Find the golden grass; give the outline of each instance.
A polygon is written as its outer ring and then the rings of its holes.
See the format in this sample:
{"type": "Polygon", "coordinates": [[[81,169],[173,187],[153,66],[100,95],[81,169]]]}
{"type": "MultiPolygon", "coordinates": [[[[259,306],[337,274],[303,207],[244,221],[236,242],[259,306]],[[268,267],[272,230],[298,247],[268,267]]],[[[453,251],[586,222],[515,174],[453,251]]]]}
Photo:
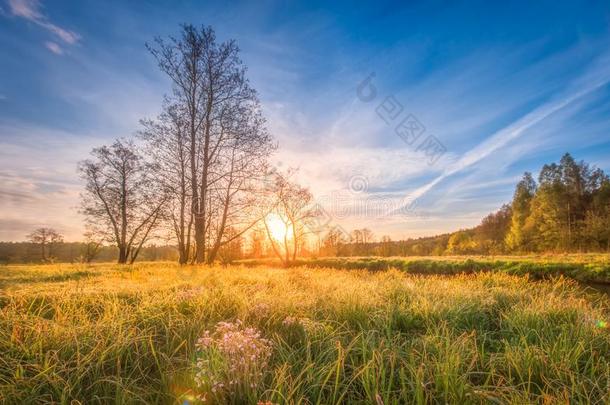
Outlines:
{"type": "MultiPolygon", "coordinates": [[[[608,403],[610,378],[610,335],[606,326],[608,307],[605,297],[587,294],[574,282],[563,278],[536,283],[525,277],[489,273],[449,276],[416,276],[395,270],[383,271],[254,267],[181,267],[172,263],[142,263],[130,267],[109,264],[89,265],[4,266],[0,268],[0,403],[192,403],[205,395],[207,403],[247,403],[266,400],[276,403],[538,403],[608,403]],[[210,392],[208,385],[195,383],[198,338],[220,321],[235,322],[238,318],[271,342],[272,353],[261,380],[254,387],[210,392]]],[[[218,381],[226,377],[226,361],[220,352],[204,353],[209,373],[218,381]]]]}

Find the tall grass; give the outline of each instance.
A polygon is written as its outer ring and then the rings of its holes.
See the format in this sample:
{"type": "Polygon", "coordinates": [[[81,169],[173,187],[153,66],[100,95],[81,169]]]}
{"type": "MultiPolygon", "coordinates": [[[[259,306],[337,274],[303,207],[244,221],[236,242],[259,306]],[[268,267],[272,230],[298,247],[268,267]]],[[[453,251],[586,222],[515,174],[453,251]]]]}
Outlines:
{"type": "MultiPolygon", "coordinates": [[[[395,270],[375,272],[309,268],[181,267],[171,264],[140,264],[129,268],[113,265],[78,266],[68,265],[0,268],[0,282],[4,289],[0,303],[0,403],[193,403],[205,395],[207,403],[249,403],[260,400],[275,403],[316,404],[361,403],[391,404],[406,403],[610,403],[610,334],[605,324],[609,315],[606,299],[586,294],[576,283],[565,278],[536,282],[524,277],[489,272],[449,277],[411,275],[395,270]],[[272,351],[256,386],[241,384],[239,390],[226,389],[221,396],[207,392],[209,385],[196,384],[197,361],[202,355],[195,342],[220,321],[233,322],[239,320],[268,340],[272,351]]],[[[222,350],[204,355],[210,374],[223,376],[222,350]]]]}

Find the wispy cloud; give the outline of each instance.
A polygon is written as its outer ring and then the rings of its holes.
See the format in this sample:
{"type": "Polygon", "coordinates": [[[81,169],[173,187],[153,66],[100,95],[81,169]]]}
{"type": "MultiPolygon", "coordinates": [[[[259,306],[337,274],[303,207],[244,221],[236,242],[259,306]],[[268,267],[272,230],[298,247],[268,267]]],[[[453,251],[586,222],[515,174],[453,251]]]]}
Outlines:
{"type": "Polygon", "coordinates": [[[610,82],[610,75],[604,67],[609,58],[605,54],[587,71],[567,88],[564,93],[537,107],[517,120],[496,132],[481,143],[465,153],[459,158],[445,168],[443,172],[431,181],[412,192],[404,199],[408,203],[422,197],[443,180],[464,170],[480,162],[511,142],[519,138],[528,130],[566,107],[590,94],[610,82]]]}
{"type": "Polygon", "coordinates": [[[48,40],[45,44],[46,48],[50,50],[52,52],[58,55],[64,54],[62,49],[57,43],[49,41],[48,40]]]}
{"type": "MultiPolygon", "coordinates": [[[[8,4],[12,15],[25,19],[45,29],[53,34],[67,44],[72,45],[77,43],[81,37],[78,33],[61,27],[51,22],[47,16],[42,11],[42,6],[39,0],[8,0],[8,4]]],[[[54,53],[60,55],[63,51],[59,44],[49,41],[44,45],[54,53]]]]}

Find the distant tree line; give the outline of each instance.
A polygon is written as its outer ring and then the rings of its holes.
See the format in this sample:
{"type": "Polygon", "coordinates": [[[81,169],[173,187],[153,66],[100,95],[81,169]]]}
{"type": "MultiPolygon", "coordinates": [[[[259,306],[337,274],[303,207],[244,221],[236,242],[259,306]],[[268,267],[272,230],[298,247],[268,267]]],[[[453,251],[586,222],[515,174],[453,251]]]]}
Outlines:
{"type": "MultiPolygon", "coordinates": [[[[41,247],[39,243],[27,242],[0,242],[0,264],[20,264],[43,263],[90,263],[115,261],[118,255],[118,249],[114,246],[107,245],[101,246],[92,252],[90,244],[85,242],[58,242],[47,246],[47,253],[44,260],[41,255],[41,247]]],[[[175,247],[167,245],[148,245],[142,249],[139,256],[139,260],[145,261],[168,260],[172,261],[177,260],[178,255],[175,247]]]]}
{"type": "Polygon", "coordinates": [[[442,235],[397,241],[392,241],[386,235],[372,244],[362,237],[363,231],[355,231],[348,235],[344,235],[336,230],[329,232],[323,240],[321,255],[352,256],[366,256],[371,255],[388,256],[485,254],[512,254],[546,252],[591,252],[610,251],[610,182],[608,176],[601,169],[592,167],[583,161],[576,162],[570,154],[565,154],[558,163],[547,164],[543,166],[536,183],[531,173],[526,172],[516,187],[512,202],[503,206],[500,210],[485,217],[477,227],[442,235]]]}

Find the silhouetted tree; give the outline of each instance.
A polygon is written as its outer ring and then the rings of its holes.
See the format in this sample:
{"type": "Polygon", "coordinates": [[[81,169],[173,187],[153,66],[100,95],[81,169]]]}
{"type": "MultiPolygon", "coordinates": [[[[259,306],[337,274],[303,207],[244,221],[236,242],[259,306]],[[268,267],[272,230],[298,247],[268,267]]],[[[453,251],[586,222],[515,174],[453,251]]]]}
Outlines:
{"type": "Polygon", "coordinates": [[[90,263],[100,254],[102,247],[102,240],[93,231],[89,231],[84,234],[85,240],[80,249],[81,253],[81,261],[85,263],[90,263]]]}
{"type": "Polygon", "coordinates": [[[190,181],[190,163],[189,158],[190,152],[186,109],[183,104],[170,102],[166,99],[163,111],[156,120],[141,120],[143,128],[138,135],[147,143],[146,152],[158,166],[159,170],[153,174],[157,183],[162,184],[169,194],[166,209],[169,226],[176,239],[180,264],[186,264],[190,257],[191,239],[193,224],[193,218],[190,207],[191,203],[192,185],[190,181]]]}
{"type": "Polygon", "coordinates": [[[261,169],[267,156],[273,147],[260,112],[260,102],[245,76],[246,69],[239,57],[239,50],[234,40],[217,43],[214,30],[210,27],[197,28],[191,25],[184,25],[179,39],[164,40],[157,37],[154,46],[148,46],[163,72],[172,80],[174,101],[179,103],[185,135],[186,160],[190,185],[190,212],[189,221],[193,220],[195,248],[193,259],[196,263],[212,262],[221,246],[240,236],[257,221],[250,218],[244,221],[244,209],[252,206],[252,198],[246,195],[252,188],[253,180],[265,172],[261,169]],[[227,237],[226,231],[229,227],[237,232],[231,237],[227,237]]]}
{"type": "Polygon", "coordinates": [[[27,239],[32,243],[40,245],[41,259],[44,262],[51,258],[51,252],[50,250],[54,243],[55,244],[63,242],[63,236],[58,233],[55,229],[46,227],[38,228],[28,235],[27,234],[27,239]],[[49,254],[46,253],[47,247],[49,248],[49,254]]]}
{"type": "Polygon", "coordinates": [[[324,238],[322,243],[323,245],[323,251],[324,255],[333,256],[337,256],[341,250],[341,248],[344,244],[348,242],[347,237],[341,229],[337,227],[332,227],[327,233],[324,238]]]}
{"type": "Polygon", "coordinates": [[[358,255],[371,255],[371,243],[374,242],[374,235],[370,229],[366,228],[361,229],[356,229],[351,232],[349,236],[350,238],[350,243],[353,244],[354,250],[353,254],[358,255]]]}
{"type": "Polygon", "coordinates": [[[93,149],[91,153],[93,159],[80,162],[79,169],[81,176],[85,182],[85,191],[82,195],[82,211],[86,216],[92,229],[118,247],[118,263],[133,263],[144,245],[150,238],[162,215],[167,198],[165,190],[159,187],[152,175],[159,167],[145,161],[132,142],[116,140],[112,145],[93,149]]]}

